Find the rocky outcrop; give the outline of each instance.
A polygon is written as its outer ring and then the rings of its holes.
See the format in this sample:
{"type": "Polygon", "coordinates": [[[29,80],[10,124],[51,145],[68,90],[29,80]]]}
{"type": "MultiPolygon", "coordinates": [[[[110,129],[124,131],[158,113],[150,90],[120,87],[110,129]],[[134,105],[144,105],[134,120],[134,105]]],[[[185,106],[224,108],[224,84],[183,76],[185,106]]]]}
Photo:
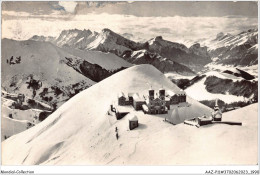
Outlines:
{"type": "Polygon", "coordinates": [[[66,57],[67,62],[65,63],[69,66],[73,68],[80,73],[92,80],[96,82],[98,82],[112,75],[113,74],[126,68],[127,67],[122,67],[118,69],[111,71],[109,71],[103,68],[97,64],[93,64],[85,60],[84,60],[77,58],[70,58],[66,57]]]}
{"type": "Polygon", "coordinates": [[[199,43],[196,43],[190,47],[189,50],[190,53],[203,57],[208,58],[209,56],[207,49],[207,48],[206,46],[202,47],[201,47],[199,43]]]}
{"type": "Polygon", "coordinates": [[[245,79],[246,80],[252,80],[256,78],[252,75],[244,71],[237,68],[234,68],[237,70],[234,72],[230,70],[226,70],[222,72],[225,73],[227,73],[233,75],[237,77],[241,77],[245,79]]]}

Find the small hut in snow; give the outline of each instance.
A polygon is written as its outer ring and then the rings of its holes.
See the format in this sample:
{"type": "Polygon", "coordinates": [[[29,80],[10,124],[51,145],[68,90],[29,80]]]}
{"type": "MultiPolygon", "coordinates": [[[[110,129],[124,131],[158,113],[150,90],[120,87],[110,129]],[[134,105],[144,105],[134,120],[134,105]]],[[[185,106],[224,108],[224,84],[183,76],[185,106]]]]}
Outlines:
{"type": "Polygon", "coordinates": [[[129,116],[129,129],[131,130],[138,127],[138,120],[137,116],[133,115],[129,116]]]}

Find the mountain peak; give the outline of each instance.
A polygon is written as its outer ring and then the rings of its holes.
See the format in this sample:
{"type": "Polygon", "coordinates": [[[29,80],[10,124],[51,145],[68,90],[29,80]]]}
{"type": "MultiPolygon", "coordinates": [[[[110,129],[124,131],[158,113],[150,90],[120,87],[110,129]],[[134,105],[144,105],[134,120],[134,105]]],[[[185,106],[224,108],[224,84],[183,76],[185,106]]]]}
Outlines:
{"type": "Polygon", "coordinates": [[[161,36],[156,36],[155,39],[155,41],[159,41],[163,40],[163,37],[161,36]]]}
{"type": "Polygon", "coordinates": [[[221,32],[216,35],[216,39],[222,38],[224,35],[224,34],[225,33],[221,32]]]}
{"type": "Polygon", "coordinates": [[[107,28],[103,28],[105,29],[102,29],[102,33],[111,33],[109,32],[114,33],[113,31],[107,28]]]}

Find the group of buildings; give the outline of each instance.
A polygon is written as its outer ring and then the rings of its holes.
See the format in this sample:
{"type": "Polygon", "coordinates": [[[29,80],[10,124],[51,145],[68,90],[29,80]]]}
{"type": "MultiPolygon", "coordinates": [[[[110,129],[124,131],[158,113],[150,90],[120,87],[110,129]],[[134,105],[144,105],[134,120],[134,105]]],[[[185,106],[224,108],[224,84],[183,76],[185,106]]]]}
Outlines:
{"type": "Polygon", "coordinates": [[[186,102],[186,94],[184,91],[180,91],[176,93],[173,92],[169,90],[165,91],[166,90],[162,88],[157,91],[156,93],[154,89],[149,89],[147,94],[141,96],[137,93],[129,93],[126,95],[122,92],[118,94],[118,104],[115,109],[116,115],[118,120],[130,112],[132,107],[137,111],[143,109],[144,113],[151,114],[163,114],[167,113],[170,109],[170,105],[177,104],[184,102],[186,102]]]}
{"type": "MultiPolygon", "coordinates": [[[[179,103],[186,102],[186,93],[182,90],[175,92],[161,88],[157,92],[151,88],[142,96],[137,93],[129,93],[126,95],[122,92],[118,94],[118,103],[116,106],[111,105],[111,111],[115,112],[117,120],[122,118],[133,110],[133,108],[137,111],[142,110],[146,114],[166,114],[170,109],[171,105],[175,105],[172,113],[170,116],[166,116],[165,120],[173,123],[173,119],[178,117],[178,111],[179,103]]],[[[212,121],[221,122],[222,118],[222,113],[218,106],[217,99],[215,106],[211,116],[204,116],[195,118],[190,120],[187,120],[183,123],[194,125],[206,125],[212,123],[212,121]]],[[[129,129],[131,130],[139,126],[137,116],[133,115],[129,115],[129,129]]]]}

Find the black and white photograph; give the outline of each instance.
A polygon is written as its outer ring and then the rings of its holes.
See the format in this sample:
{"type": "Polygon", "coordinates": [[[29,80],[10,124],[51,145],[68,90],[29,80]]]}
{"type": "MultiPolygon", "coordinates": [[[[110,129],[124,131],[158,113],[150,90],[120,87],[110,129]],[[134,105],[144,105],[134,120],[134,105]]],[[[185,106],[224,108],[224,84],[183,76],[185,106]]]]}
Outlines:
{"type": "Polygon", "coordinates": [[[1,8],[1,164],[7,166],[33,165],[100,166],[177,166],[258,165],[258,13],[258,1],[75,1],[2,1],[1,8]]]}

